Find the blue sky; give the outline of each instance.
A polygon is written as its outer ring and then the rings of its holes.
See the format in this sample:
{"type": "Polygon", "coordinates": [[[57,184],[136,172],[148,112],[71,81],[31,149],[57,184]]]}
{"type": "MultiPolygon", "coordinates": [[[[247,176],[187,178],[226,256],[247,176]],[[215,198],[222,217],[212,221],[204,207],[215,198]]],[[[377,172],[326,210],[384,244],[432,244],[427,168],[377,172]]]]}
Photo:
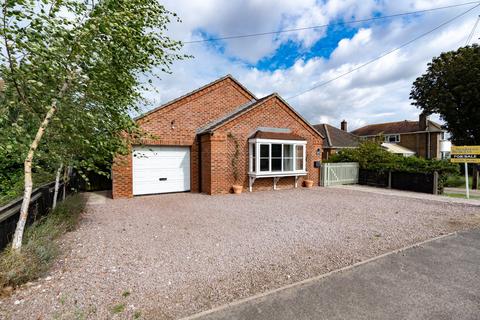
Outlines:
{"type": "MultiPolygon", "coordinates": [[[[165,0],[165,7],[181,16],[182,23],[171,23],[169,34],[179,40],[188,41],[322,25],[329,27],[246,38],[187,44],[183,48],[184,53],[194,55],[193,59],[178,62],[173,65],[171,75],[161,75],[161,81],[154,81],[158,92],[146,94],[149,102],[145,108],[147,110],[227,74],[231,74],[260,97],[276,91],[284,97],[290,97],[315,85],[343,74],[433,28],[473,6],[469,5],[410,16],[353,24],[337,25],[341,22],[427,9],[461,3],[461,1],[443,0],[322,0],[299,0],[293,1],[271,0],[222,1],[218,0],[187,1],[165,0]]],[[[342,119],[346,119],[351,129],[370,123],[418,118],[419,110],[410,104],[409,97],[412,82],[425,71],[428,62],[443,51],[455,49],[464,44],[480,12],[477,8],[468,14],[417,42],[345,77],[288,101],[299,112],[312,123],[326,122],[338,126],[342,119]]],[[[479,29],[473,39],[478,42],[479,29]]]]}
{"type": "Polygon", "coordinates": [[[262,71],[274,71],[278,69],[287,69],[292,67],[298,59],[310,60],[315,57],[320,57],[328,59],[333,51],[337,48],[339,41],[345,38],[352,38],[359,28],[344,27],[334,26],[335,27],[327,28],[327,35],[308,48],[302,48],[301,44],[292,40],[282,43],[280,47],[275,51],[273,55],[264,57],[254,64],[248,65],[252,68],[256,68],[262,71]]]}

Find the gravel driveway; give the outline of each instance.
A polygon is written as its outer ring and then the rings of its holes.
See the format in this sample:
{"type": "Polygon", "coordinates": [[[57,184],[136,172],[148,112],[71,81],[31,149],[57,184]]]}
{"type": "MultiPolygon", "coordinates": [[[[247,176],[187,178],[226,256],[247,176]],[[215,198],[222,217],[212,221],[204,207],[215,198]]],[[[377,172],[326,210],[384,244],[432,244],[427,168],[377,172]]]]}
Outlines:
{"type": "Polygon", "coordinates": [[[109,200],[89,205],[79,228],[63,237],[62,241],[66,254],[54,267],[49,275],[16,291],[13,296],[0,300],[0,318],[13,319],[130,319],[138,317],[145,319],[165,319],[178,318],[257,293],[311,277],[367,258],[448,232],[480,226],[479,208],[339,189],[314,188],[216,196],[186,193],[143,197],[126,200],[109,200]]]}

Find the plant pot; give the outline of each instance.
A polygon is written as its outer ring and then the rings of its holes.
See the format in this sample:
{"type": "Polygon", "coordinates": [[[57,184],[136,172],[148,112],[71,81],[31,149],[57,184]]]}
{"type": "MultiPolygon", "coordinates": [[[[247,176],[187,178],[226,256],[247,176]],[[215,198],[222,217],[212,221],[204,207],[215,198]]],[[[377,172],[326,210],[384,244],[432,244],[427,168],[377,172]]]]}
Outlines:
{"type": "Polygon", "coordinates": [[[312,187],[314,182],[312,181],[314,180],[304,180],[304,185],[306,188],[310,188],[312,187]]]}
{"type": "Polygon", "coordinates": [[[235,194],[241,194],[243,189],[243,186],[241,185],[233,185],[232,187],[234,195],[235,194]]]}

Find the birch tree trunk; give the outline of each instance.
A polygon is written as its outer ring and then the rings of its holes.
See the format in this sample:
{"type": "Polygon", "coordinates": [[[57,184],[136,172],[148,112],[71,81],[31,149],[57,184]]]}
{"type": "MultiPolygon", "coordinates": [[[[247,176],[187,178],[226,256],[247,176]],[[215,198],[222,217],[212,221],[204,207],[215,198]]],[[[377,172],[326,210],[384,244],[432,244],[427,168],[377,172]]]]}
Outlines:
{"type": "MultiPolygon", "coordinates": [[[[62,170],[63,164],[62,162],[57,170],[56,175],[55,185],[54,192],[53,202],[52,206],[52,210],[56,208],[59,188],[60,176],[62,170]]],[[[65,181],[64,179],[64,183],[65,185],[65,181]]]]}
{"type": "MultiPolygon", "coordinates": [[[[57,109],[57,98],[52,103],[39,128],[34,139],[31,144],[26,158],[24,162],[24,193],[20,212],[20,216],[16,228],[12,242],[12,249],[16,252],[20,252],[22,244],[24,230],[28,215],[28,211],[30,202],[33,185],[32,176],[32,164],[34,155],[37,148],[45,131],[57,109]]],[[[68,87],[68,83],[66,81],[60,91],[59,97],[61,98],[68,87]]]]}

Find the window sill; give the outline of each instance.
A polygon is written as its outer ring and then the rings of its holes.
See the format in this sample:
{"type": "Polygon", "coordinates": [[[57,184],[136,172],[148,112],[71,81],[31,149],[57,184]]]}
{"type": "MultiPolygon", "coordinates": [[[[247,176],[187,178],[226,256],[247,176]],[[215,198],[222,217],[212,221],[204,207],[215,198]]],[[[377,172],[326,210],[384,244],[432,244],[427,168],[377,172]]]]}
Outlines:
{"type": "Polygon", "coordinates": [[[268,177],[278,177],[297,176],[302,176],[307,175],[307,172],[305,171],[293,171],[289,172],[262,172],[260,173],[250,172],[247,174],[251,177],[257,178],[268,177]]]}

